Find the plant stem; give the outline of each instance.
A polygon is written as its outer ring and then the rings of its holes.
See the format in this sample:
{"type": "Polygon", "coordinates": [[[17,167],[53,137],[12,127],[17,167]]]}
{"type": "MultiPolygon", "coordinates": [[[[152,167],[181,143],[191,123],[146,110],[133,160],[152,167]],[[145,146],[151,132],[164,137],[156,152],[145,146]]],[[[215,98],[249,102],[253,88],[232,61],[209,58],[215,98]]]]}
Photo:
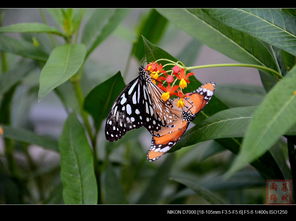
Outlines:
{"type": "Polygon", "coordinates": [[[293,194],[294,204],[296,201],[296,167],[296,144],[295,146],[296,141],[296,137],[294,136],[286,136],[288,141],[288,153],[291,170],[292,182],[293,188],[292,186],[293,194]]]}
{"type": "Polygon", "coordinates": [[[185,68],[186,70],[199,69],[205,68],[222,67],[246,67],[259,69],[270,72],[271,73],[279,79],[283,78],[282,77],[279,72],[278,72],[275,70],[264,66],[251,64],[211,64],[207,65],[203,65],[187,67],[185,68]]]}
{"type": "Polygon", "coordinates": [[[71,83],[72,83],[79,106],[79,110],[83,121],[87,131],[93,145],[94,138],[95,140],[92,130],[87,114],[83,109],[83,102],[84,98],[82,90],[80,83],[80,78],[78,77],[75,78],[75,75],[74,78],[71,79],[71,83]]]}
{"type": "MultiPolygon", "coordinates": [[[[36,176],[35,178],[34,176],[34,180],[39,193],[39,202],[41,202],[43,201],[45,196],[44,197],[44,192],[42,182],[42,180],[40,176],[36,176]]],[[[24,153],[27,159],[28,164],[30,168],[30,171],[36,172],[38,168],[31,156],[28,150],[28,146],[24,148],[24,153]]]]}
{"type": "Polygon", "coordinates": [[[0,52],[1,60],[1,72],[3,73],[8,71],[8,66],[6,54],[5,52],[0,52]]]}
{"type": "MultiPolygon", "coordinates": [[[[12,99],[16,89],[17,85],[16,83],[10,90],[5,93],[1,102],[0,103],[0,123],[6,125],[10,125],[11,123],[11,115],[12,99]]],[[[4,152],[7,162],[8,169],[12,177],[18,178],[17,164],[15,158],[14,152],[15,150],[14,145],[14,141],[13,140],[8,138],[4,138],[4,152]]]]}
{"type": "Polygon", "coordinates": [[[7,161],[8,167],[9,170],[12,176],[16,178],[17,177],[18,177],[17,171],[17,167],[14,155],[14,147],[12,143],[12,140],[7,138],[4,138],[4,147],[5,145],[4,153],[7,161]]]}
{"type": "Polygon", "coordinates": [[[270,72],[271,73],[279,79],[283,78],[282,77],[282,76],[279,72],[275,70],[264,66],[252,64],[236,64],[232,63],[226,64],[216,64],[202,65],[187,67],[182,63],[180,62],[175,62],[169,59],[162,58],[155,61],[156,62],[161,61],[165,61],[169,62],[173,65],[175,65],[185,69],[186,71],[196,69],[208,68],[221,67],[245,67],[254,68],[270,72]]]}
{"type": "Polygon", "coordinates": [[[275,63],[277,67],[277,69],[282,76],[283,74],[280,67],[278,57],[276,54],[276,52],[273,46],[271,45],[269,46],[272,53],[272,55],[274,59],[275,63]]]}
{"type": "MultiPolygon", "coordinates": [[[[1,72],[3,73],[8,71],[8,65],[7,60],[6,53],[1,51],[0,53],[1,59],[1,72]]],[[[0,28],[2,25],[4,14],[3,12],[0,12],[0,28]]]]}

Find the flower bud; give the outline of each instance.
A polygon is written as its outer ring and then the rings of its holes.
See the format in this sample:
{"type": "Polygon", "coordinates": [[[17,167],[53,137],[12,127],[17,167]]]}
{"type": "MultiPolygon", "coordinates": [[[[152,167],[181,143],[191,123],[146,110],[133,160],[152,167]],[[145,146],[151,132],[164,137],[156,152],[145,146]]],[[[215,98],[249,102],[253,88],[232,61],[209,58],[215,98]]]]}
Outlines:
{"type": "Polygon", "coordinates": [[[180,81],[179,85],[181,89],[182,88],[183,89],[187,87],[187,82],[182,78],[180,81]]]}
{"type": "Polygon", "coordinates": [[[181,69],[179,66],[174,66],[172,69],[174,73],[179,73],[181,69]]]}
{"type": "Polygon", "coordinates": [[[170,93],[169,92],[166,92],[162,93],[161,97],[163,101],[167,101],[170,97],[170,93]]]}
{"type": "Polygon", "coordinates": [[[166,82],[170,84],[171,83],[174,81],[174,77],[171,75],[170,75],[166,78],[166,82]]]}

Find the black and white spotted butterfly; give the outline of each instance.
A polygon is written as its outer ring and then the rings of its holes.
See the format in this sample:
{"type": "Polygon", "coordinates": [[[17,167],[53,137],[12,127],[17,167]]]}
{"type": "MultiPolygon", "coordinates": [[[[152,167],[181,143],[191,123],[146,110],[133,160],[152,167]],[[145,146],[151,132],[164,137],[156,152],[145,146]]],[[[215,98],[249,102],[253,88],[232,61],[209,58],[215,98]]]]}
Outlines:
{"type": "Polygon", "coordinates": [[[163,91],[152,82],[149,74],[145,71],[144,67],[140,67],[138,77],[131,81],[118,97],[114,103],[106,121],[105,130],[106,139],[110,141],[115,141],[121,138],[127,131],[144,126],[150,133],[160,130],[162,126],[164,126],[174,121],[177,117],[171,111],[172,103],[171,99],[165,102],[160,98],[163,91]]]}

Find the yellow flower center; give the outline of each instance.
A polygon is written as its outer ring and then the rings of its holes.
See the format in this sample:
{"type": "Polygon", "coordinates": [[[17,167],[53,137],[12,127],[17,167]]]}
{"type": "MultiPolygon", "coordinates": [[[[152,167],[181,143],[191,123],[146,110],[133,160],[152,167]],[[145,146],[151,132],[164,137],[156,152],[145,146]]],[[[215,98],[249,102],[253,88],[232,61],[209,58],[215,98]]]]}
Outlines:
{"type": "Polygon", "coordinates": [[[150,75],[152,79],[158,79],[159,75],[158,76],[159,71],[154,72],[156,71],[152,72],[150,75]]]}
{"type": "Polygon", "coordinates": [[[180,81],[179,85],[181,89],[182,88],[183,89],[187,87],[187,82],[182,78],[180,81]]]}
{"type": "Polygon", "coordinates": [[[161,97],[163,101],[167,101],[170,97],[170,93],[169,92],[166,92],[162,93],[161,97]]]}
{"type": "Polygon", "coordinates": [[[182,98],[180,98],[177,103],[177,105],[179,108],[183,108],[185,106],[184,101],[182,98]]]}

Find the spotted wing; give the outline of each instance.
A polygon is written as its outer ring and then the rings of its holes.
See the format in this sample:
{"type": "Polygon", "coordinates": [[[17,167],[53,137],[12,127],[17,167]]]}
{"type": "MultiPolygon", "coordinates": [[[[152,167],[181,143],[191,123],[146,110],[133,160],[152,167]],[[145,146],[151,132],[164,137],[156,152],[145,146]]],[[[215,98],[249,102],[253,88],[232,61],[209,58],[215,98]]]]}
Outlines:
{"type": "Polygon", "coordinates": [[[128,84],[128,85],[121,93],[116,100],[107,118],[105,128],[105,135],[107,140],[111,141],[115,141],[121,138],[127,131],[144,126],[151,134],[155,131],[160,130],[161,126],[165,125],[174,117],[170,116],[171,99],[165,102],[160,98],[163,91],[152,82],[150,77],[143,68],[140,68],[139,76],[128,84]]]}
{"type": "Polygon", "coordinates": [[[130,82],[127,86],[121,93],[115,101],[107,118],[105,128],[105,135],[107,140],[111,141],[115,141],[119,139],[128,131],[143,126],[142,115],[141,116],[142,108],[142,104],[141,102],[143,98],[143,91],[140,85],[140,80],[138,76],[137,78],[130,82]]]}
{"type": "MultiPolygon", "coordinates": [[[[163,101],[161,97],[161,96],[163,92],[160,88],[151,81],[149,81],[147,85],[147,91],[150,96],[148,96],[149,102],[153,111],[153,119],[155,119],[159,122],[160,122],[159,126],[164,126],[169,124],[178,119],[178,113],[175,112],[173,108],[173,100],[169,99],[167,101],[163,101]]],[[[151,127],[150,129],[149,124],[145,126],[150,132],[152,134],[160,129],[159,127],[155,128],[151,127]]]]}
{"type": "Polygon", "coordinates": [[[153,134],[150,149],[147,154],[147,158],[150,162],[156,160],[171,149],[181,138],[187,129],[189,124],[195,117],[205,106],[211,98],[214,92],[215,88],[215,83],[207,83],[198,88],[197,90],[187,96],[184,101],[185,105],[183,108],[178,108],[176,104],[177,104],[177,98],[173,102],[173,106],[170,112],[174,112],[177,117],[177,119],[162,127],[159,131],[155,131],[153,134]]]}

